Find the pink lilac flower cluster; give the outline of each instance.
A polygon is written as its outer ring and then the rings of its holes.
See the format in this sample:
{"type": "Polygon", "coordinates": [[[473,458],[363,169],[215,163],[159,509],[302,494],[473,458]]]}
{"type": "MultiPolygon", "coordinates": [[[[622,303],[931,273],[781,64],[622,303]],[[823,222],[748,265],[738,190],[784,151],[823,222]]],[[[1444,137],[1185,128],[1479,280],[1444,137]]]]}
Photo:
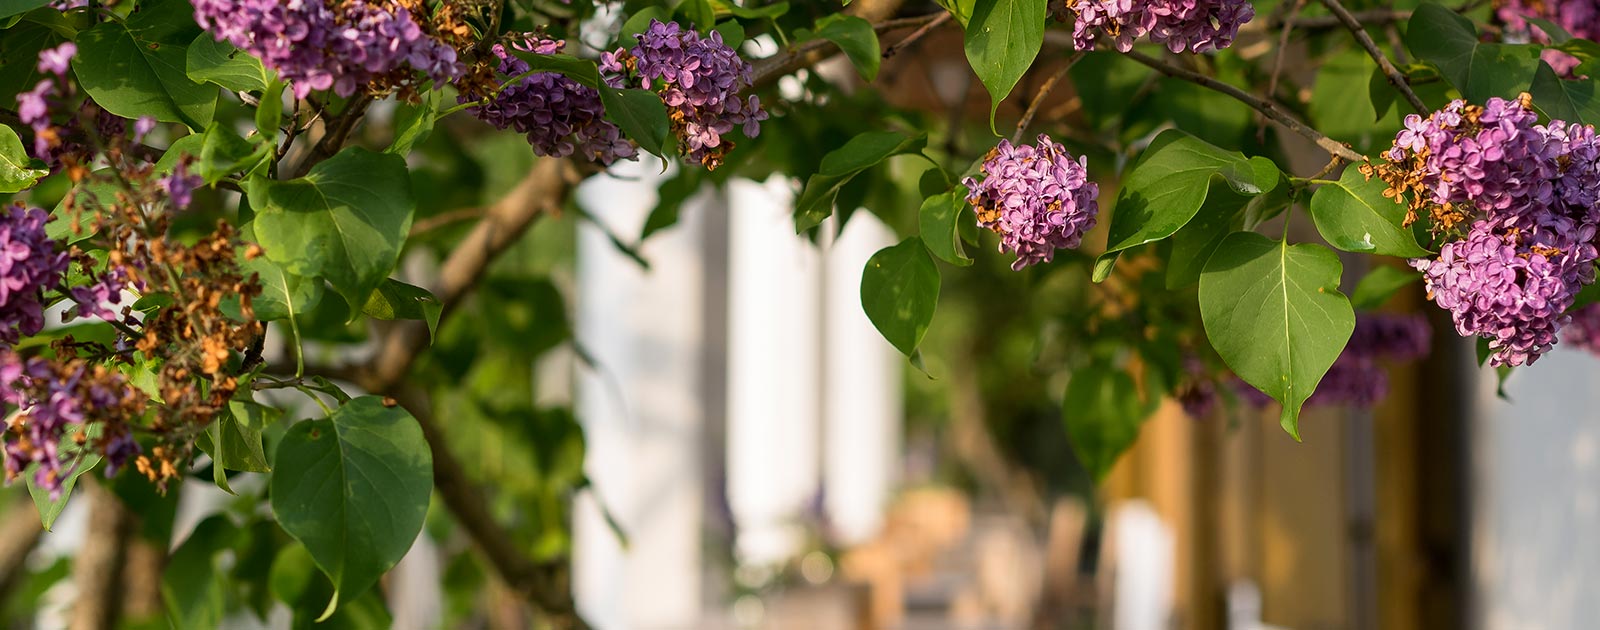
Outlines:
{"type": "Polygon", "coordinates": [[[44,325],[44,291],[58,287],[69,266],[69,256],[46,234],[45,225],[49,218],[45,211],[14,204],[0,209],[0,348],[16,344],[20,337],[38,333],[44,325]]]}
{"type": "Polygon", "coordinates": [[[754,138],[759,134],[760,122],[769,118],[755,95],[742,99],[738,92],[752,84],[753,70],[715,31],[704,37],[675,23],[652,20],[646,31],[635,36],[638,42],[635,47],[603,53],[599,67],[608,85],[617,89],[631,85],[658,92],[669,109],[673,129],[685,158],[715,169],[733,143],[722,137],[740,126],[745,137],[754,138]]]}
{"type": "Polygon", "coordinates": [[[1595,355],[1600,355],[1600,302],[1574,309],[1569,314],[1572,320],[1561,329],[1560,340],[1577,348],[1595,355]]]}
{"type": "Polygon", "coordinates": [[[1410,263],[1422,272],[1430,298],[1450,312],[1459,335],[1488,338],[1493,366],[1530,364],[1552,347],[1580,288],[1594,281],[1597,252],[1594,241],[1600,221],[1600,204],[1596,204],[1599,147],[1592,127],[1555,121],[1539,126],[1527,94],[1517,100],[1491,99],[1481,108],[1458,100],[1425,119],[1412,114],[1385,157],[1405,168],[1380,170],[1391,183],[1391,194],[1411,193],[1413,210],[1429,209],[1436,230],[1448,235],[1465,225],[1465,234],[1442,245],[1439,257],[1414,259],[1410,263]]]}
{"type": "MultiPolygon", "coordinates": [[[[1501,31],[1503,40],[1512,43],[1550,43],[1549,35],[1525,18],[1530,17],[1547,20],[1565,30],[1574,37],[1593,40],[1600,36],[1600,5],[1593,0],[1496,0],[1495,17],[1504,25],[1501,31]]],[[[1546,48],[1540,56],[1563,76],[1570,75],[1580,62],[1578,58],[1559,50],[1546,48]]]]}
{"type": "Polygon", "coordinates": [[[1036,145],[1015,145],[1003,139],[987,156],[981,167],[982,178],[966,178],[962,183],[969,189],[966,201],[974,207],[979,225],[1001,235],[1001,251],[1017,254],[1011,268],[1018,270],[1037,263],[1052,261],[1055,250],[1077,248],[1084,233],[1096,225],[1098,186],[1087,178],[1087,157],[1073,158],[1065,146],[1040,133],[1036,145]]]}
{"type": "Polygon", "coordinates": [[[1163,44],[1173,53],[1185,52],[1202,53],[1223,49],[1230,46],[1240,27],[1254,18],[1254,8],[1248,0],[1067,0],[1060,14],[1070,14],[1074,19],[1074,46],[1079,50],[1090,50],[1102,33],[1110,37],[1113,44],[1119,51],[1128,52],[1139,37],[1148,35],[1152,41],[1163,44]]]}
{"type": "MultiPolygon", "coordinates": [[[[47,163],[52,169],[60,167],[66,159],[84,157],[88,149],[76,138],[80,125],[78,116],[57,123],[52,115],[66,108],[72,84],[65,79],[71,60],[76,53],[76,46],[70,41],[55,47],[42,50],[39,54],[36,67],[39,73],[46,76],[31,90],[17,94],[19,120],[33,130],[33,156],[47,163]]],[[[91,101],[86,100],[80,108],[80,117],[94,117],[98,127],[114,128],[122,120],[103,111],[91,101]]]]}
{"type": "MultiPolygon", "coordinates": [[[[544,156],[565,157],[577,152],[587,158],[608,166],[620,159],[632,159],[638,154],[633,144],[623,138],[617,126],[604,118],[604,109],[597,90],[555,72],[542,72],[529,75],[491,95],[487,103],[469,108],[474,115],[499,129],[513,129],[527,136],[536,153],[544,156]]],[[[491,50],[499,60],[497,71],[507,79],[521,76],[530,70],[530,65],[510,52],[504,44],[495,44],[491,50]]],[[[513,45],[513,49],[544,55],[559,53],[565,46],[565,41],[544,39],[530,33],[513,45]]],[[[482,100],[472,95],[462,93],[457,100],[463,103],[482,100]]]]}
{"type": "MultiPolygon", "coordinates": [[[[1316,390],[1305,404],[1310,407],[1345,405],[1354,407],[1369,408],[1381,401],[1389,391],[1388,375],[1378,361],[1414,361],[1426,356],[1430,350],[1432,330],[1424,316],[1413,314],[1358,313],[1354,330],[1345,348],[1319,382],[1316,390]]],[[[1234,379],[1234,391],[1241,400],[1254,407],[1263,407],[1272,401],[1269,397],[1242,380],[1234,379]]]]}
{"type": "Polygon", "coordinates": [[[24,358],[0,348],[0,416],[18,414],[8,420],[3,449],[6,478],[13,481],[32,466],[34,484],[58,499],[64,481],[70,478],[85,461],[62,451],[63,443],[83,434],[80,446],[104,454],[107,464],[105,472],[109,478],[141,450],[124,421],[143,411],[146,398],[119,373],[79,360],[58,362],[35,356],[24,358]],[[101,435],[91,440],[87,436],[91,424],[97,424],[101,435]]]}
{"type": "Polygon", "coordinates": [[[373,79],[399,72],[421,72],[440,85],[459,76],[463,70],[454,48],[429,35],[406,8],[390,0],[193,0],[196,21],[219,41],[224,40],[253,55],[291,84],[294,95],[302,98],[314,90],[331,90],[345,98],[364,88],[373,79]]]}

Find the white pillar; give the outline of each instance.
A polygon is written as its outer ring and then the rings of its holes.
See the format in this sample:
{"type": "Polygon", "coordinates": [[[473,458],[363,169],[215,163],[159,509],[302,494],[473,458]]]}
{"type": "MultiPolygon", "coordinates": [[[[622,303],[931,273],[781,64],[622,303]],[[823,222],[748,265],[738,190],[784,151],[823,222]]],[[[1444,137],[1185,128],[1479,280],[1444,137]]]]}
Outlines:
{"type": "MultiPolygon", "coordinates": [[[[578,238],[577,338],[598,364],[595,369],[578,367],[578,416],[585,427],[588,450],[585,467],[597,493],[586,492],[577,500],[574,528],[574,583],[579,609],[598,629],[609,630],[692,628],[701,624],[702,435],[705,409],[700,395],[703,283],[699,213],[693,203],[685,205],[680,224],[653,236],[641,251],[653,267],[648,272],[618,251],[603,233],[591,224],[580,228],[578,238]],[[630,538],[625,551],[598,509],[596,493],[630,538]]],[[[577,191],[580,204],[626,240],[636,237],[655,203],[656,169],[647,163],[620,164],[613,170],[627,179],[592,177],[577,191]]]]}
{"type": "Polygon", "coordinates": [[[857,212],[827,251],[825,296],[824,449],[823,453],[825,504],[835,544],[850,545],[867,541],[879,532],[889,497],[896,481],[903,409],[903,381],[905,358],[881,336],[862,310],[859,283],[867,260],[880,249],[895,244],[895,233],[869,212],[857,212]]]}
{"type": "Polygon", "coordinates": [[[805,537],[795,520],[803,515],[818,491],[818,423],[820,407],[820,266],[817,248],[795,232],[792,217],[792,195],[788,180],[776,176],[763,183],[731,181],[729,191],[727,474],[728,499],[738,531],[736,550],[740,562],[759,565],[779,562],[799,551],[805,537]]]}

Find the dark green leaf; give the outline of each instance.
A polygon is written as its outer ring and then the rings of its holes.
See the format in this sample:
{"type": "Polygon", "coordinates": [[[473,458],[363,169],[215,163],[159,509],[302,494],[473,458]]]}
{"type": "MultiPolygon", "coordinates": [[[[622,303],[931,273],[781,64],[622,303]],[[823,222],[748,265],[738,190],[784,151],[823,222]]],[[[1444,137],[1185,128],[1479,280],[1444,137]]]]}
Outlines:
{"type": "Polygon", "coordinates": [[[1210,259],[1200,280],[1199,299],[1203,323],[1212,346],[1239,377],[1283,404],[1280,422],[1289,434],[1299,440],[1298,422],[1300,408],[1344,347],[1354,327],[1354,314],[1348,301],[1338,290],[1342,266],[1333,252],[1317,244],[1290,245],[1254,233],[1240,232],[1228,236],[1210,259]]]}
{"type": "Polygon", "coordinates": [[[320,300],[324,292],[323,281],[289,274],[279,265],[264,257],[260,257],[253,260],[241,261],[241,267],[244,272],[257,274],[262,287],[262,293],[251,301],[255,319],[259,321],[274,321],[287,319],[298,314],[310,311],[320,300]]]}
{"type": "Polygon", "coordinates": [[[530,70],[535,70],[560,73],[586,86],[596,87],[600,84],[598,70],[594,62],[565,54],[542,54],[512,49],[514,55],[528,63],[530,70]]]}
{"type": "Polygon", "coordinates": [[[881,54],[879,40],[871,24],[866,20],[858,17],[841,14],[831,14],[817,21],[815,35],[828,40],[839,46],[865,80],[869,82],[876,78],[881,62],[881,54]]]}
{"type": "Polygon", "coordinates": [[[230,129],[215,122],[205,131],[196,170],[208,184],[213,184],[231,175],[250,172],[271,158],[274,147],[257,136],[248,139],[242,138],[230,129]]]}
{"type": "Polygon", "coordinates": [[[1073,451],[1079,461],[1095,480],[1101,480],[1123,452],[1131,447],[1147,414],[1134,381],[1125,371],[1115,366],[1098,363],[1072,372],[1064,397],[1062,414],[1073,451]]]}
{"type": "Polygon", "coordinates": [[[624,133],[646,151],[655,155],[664,156],[663,150],[670,130],[670,124],[666,108],[658,94],[642,89],[618,89],[606,87],[599,90],[607,118],[615,122],[624,133]]]}
{"type": "Polygon", "coordinates": [[[316,563],[334,584],[335,591],[323,618],[332,614],[340,600],[352,601],[369,588],[409,550],[422,527],[432,489],[432,459],[426,439],[416,421],[402,409],[386,406],[379,398],[368,396],[349,401],[326,420],[303,421],[293,426],[277,447],[269,493],[273,513],[284,530],[304,545],[316,563]]]}
{"type": "Polygon", "coordinates": [[[1380,178],[1367,178],[1356,168],[1346,168],[1337,183],[1323,185],[1313,193],[1309,205],[1311,214],[1320,233],[1332,245],[1340,250],[1410,258],[1424,256],[1430,253],[1418,245],[1409,227],[1402,225],[1407,212],[1405,205],[1382,195],[1388,185],[1380,178]]]}
{"type": "Polygon", "coordinates": [[[665,181],[659,186],[656,206],[647,218],[639,239],[641,243],[657,232],[678,223],[681,205],[700,189],[702,171],[698,169],[682,168],[677,175],[665,181]]]}
{"type": "Polygon", "coordinates": [[[1100,257],[1107,275],[1117,252],[1171,236],[1191,221],[1205,203],[1214,178],[1240,195],[1253,196],[1275,189],[1283,176],[1267,159],[1248,160],[1236,152],[1228,152],[1178,130],[1167,130],[1157,137],[1140,157],[1124,180],[1112,216],[1106,253],[1100,257]]]}
{"type": "Polygon", "coordinates": [[[790,6],[788,2],[782,1],[755,7],[743,6],[722,0],[712,0],[713,6],[718,10],[724,10],[739,18],[748,19],[767,19],[781,17],[787,13],[790,6]]]}
{"type": "Polygon", "coordinates": [[[260,92],[266,89],[271,79],[259,59],[225,41],[219,41],[208,31],[196,37],[188,47],[186,65],[187,77],[198,83],[214,83],[232,91],[260,92]]]}
{"type": "Polygon", "coordinates": [[[797,231],[803,232],[816,226],[832,214],[834,202],[841,188],[859,173],[895,155],[920,152],[926,144],[926,134],[910,136],[896,132],[873,131],[859,134],[839,148],[829,152],[824,156],[818,173],[810,177],[796,204],[795,214],[797,231]]]}
{"type": "Polygon", "coordinates": [[[49,174],[42,162],[29,157],[17,133],[8,126],[0,125],[0,193],[14,193],[31,187],[41,178],[49,174]]]}
{"type": "Polygon", "coordinates": [[[1416,281],[1421,277],[1420,273],[1404,268],[1384,265],[1375,267],[1364,276],[1352,292],[1350,299],[1354,308],[1358,310],[1375,310],[1382,306],[1398,290],[1416,281]]]}
{"type": "Polygon", "coordinates": [[[964,48],[969,63],[991,96],[990,124],[993,131],[996,111],[1037,57],[1042,45],[1047,9],[1047,0],[977,0],[965,29],[964,48]]]}
{"type": "MultiPolygon", "coordinates": [[[[274,142],[280,130],[283,107],[282,97],[286,85],[283,81],[273,80],[263,94],[257,107],[254,118],[258,132],[264,139],[270,143],[274,142]]],[[[436,98],[436,95],[424,98],[436,98]]]]}
{"type": "Polygon", "coordinates": [[[50,0],[6,0],[0,3],[0,19],[17,15],[45,6],[50,3],[50,0]]]}
{"type": "MultiPolygon", "coordinates": [[[[40,487],[36,482],[34,476],[37,465],[30,466],[23,472],[28,490],[33,500],[45,530],[49,531],[65,507],[79,477],[93,469],[100,463],[102,456],[92,449],[86,449],[77,445],[69,436],[62,439],[57,448],[63,462],[77,461],[77,466],[61,481],[59,494],[53,498],[49,491],[40,487]]],[[[99,434],[98,426],[90,429],[90,436],[95,438],[99,434]]]]}
{"type": "Polygon", "coordinates": [[[274,408],[247,401],[237,400],[230,402],[226,412],[218,416],[198,441],[198,445],[211,457],[217,467],[244,472],[270,472],[270,467],[262,442],[262,431],[281,417],[282,412],[274,408]]]}
{"type": "Polygon", "coordinates": [[[636,44],[635,36],[646,31],[652,21],[672,22],[670,9],[662,6],[647,6],[632,14],[624,23],[618,35],[619,46],[630,48],[636,44]]]}
{"type": "Polygon", "coordinates": [[[960,266],[972,265],[973,260],[965,255],[960,239],[958,222],[966,215],[962,212],[966,207],[965,197],[968,190],[963,186],[959,186],[952,190],[926,198],[919,209],[919,218],[920,236],[929,251],[942,260],[960,266]]]}
{"type": "Polygon", "coordinates": [[[385,152],[404,156],[410,153],[413,147],[427,139],[434,127],[437,116],[437,109],[442,91],[433,90],[425,93],[417,104],[401,103],[397,110],[395,122],[396,135],[393,141],[385,152]]]}
{"type": "Polygon", "coordinates": [[[393,269],[410,228],[415,207],[405,161],[397,155],[376,153],[352,146],[316,166],[303,178],[283,182],[254,177],[246,185],[249,200],[256,212],[253,229],[268,258],[282,265],[288,273],[305,277],[323,277],[357,311],[393,269]]]}
{"type": "Polygon", "coordinates": [[[730,47],[737,50],[745,40],[746,34],[745,30],[742,24],[735,20],[728,20],[716,26],[713,31],[721,36],[724,43],[730,47]]]}
{"type": "Polygon", "coordinates": [[[182,545],[173,552],[162,574],[161,596],[173,628],[222,628],[222,620],[226,612],[226,582],[220,573],[217,556],[221,551],[232,547],[239,535],[238,529],[225,516],[217,515],[200,522],[182,545]]]}
{"type": "Polygon", "coordinates": [[[861,298],[865,313],[887,340],[904,354],[910,356],[917,349],[933,317],[940,289],[940,276],[936,265],[919,238],[908,238],[900,243],[876,252],[866,264],[861,283],[861,298]]]}
{"type": "Polygon", "coordinates": [[[431,337],[435,334],[443,305],[429,290],[388,278],[372,293],[363,310],[364,314],[380,320],[394,320],[401,319],[426,321],[431,337]]]}
{"type": "Polygon", "coordinates": [[[677,12],[685,17],[694,28],[702,33],[707,33],[715,24],[715,14],[708,0],[684,0],[677,5],[677,12]]]}
{"type": "Polygon", "coordinates": [[[1596,95],[1596,80],[1588,78],[1569,80],[1562,80],[1548,64],[1541,61],[1530,88],[1534,106],[1549,118],[1581,124],[1600,124],[1600,95],[1596,95]]]}
{"type": "Polygon", "coordinates": [[[1226,184],[1213,178],[1203,204],[1190,221],[1171,236],[1172,251],[1168,259],[1166,285],[1168,289],[1175,289],[1193,284],[1198,281],[1207,261],[1226,236],[1233,230],[1239,213],[1253,197],[1238,194],[1226,184]]]}
{"type": "Polygon", "coordinates": [[[1442,75],[1471,103],[1482,104],[1490,97],[1512,98],[1528,88],[1536,71],[1539,52],[1537,46],[1489,43],[1481,42],[1476,29],[1470,21],[1452,10],[1436,4],[1424,3],[1413,12],[1404,39],[1408,49],[1417,57],[1438,67],[1442,75]]]}
{"type": "Polygon", "coordinates": [[[131,22],[107,21],[81,33],[77,39],[78,53],[71,64],[81,86],[100,105],[109,112],[130,119],[148,115],[159,121],[183,123],[194,130],[205,129],[212,120],[218,94],[215,86],[203,85],[192,80],[186,73],[187,51],[185,46],[140,38],[130,29],[131,22]]]}

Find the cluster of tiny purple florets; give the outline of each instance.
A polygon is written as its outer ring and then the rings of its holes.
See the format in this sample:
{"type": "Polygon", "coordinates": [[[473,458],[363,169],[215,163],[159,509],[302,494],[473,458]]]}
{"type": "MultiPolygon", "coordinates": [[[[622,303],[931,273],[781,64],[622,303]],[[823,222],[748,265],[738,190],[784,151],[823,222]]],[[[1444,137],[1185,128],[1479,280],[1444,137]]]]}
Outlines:
{"type": "Polygon", "coordinates": [[[599,67],[608,85],[619,88],[631,85],[658,92],[669,109],[673,129],[685,157],[711,168],[718,166],[732,143],[722,137],[740,126],[746,137],[754,138],[759,134],[760,122],[769,116],[755,95],[742,100],[738,92],[752,84],[754,69],[714,32],[704,37],[675,23],[653,20],[647,30],[635,36],[638,42],[634,47],[603,53],[599,67]]]}
{"type": "MultiPolygon", "coordinates": [[[[71,85],[66,79],[71,59],[76,53],[76,45],[70,41],[39,52],[36,68],[45,77],[31,90],[17,94],[19,120],[33,130],[33,155],[53,168],[61,166],[64,158],[85,154],[87,147],[69,138],[80,125],[77,118],[58,123],[51,115],[65,109],[71,85]]],[[[103,111],[91,101],[85,100],[81,108],[80,115],[94,117],[99,127],[114,126],[122,120],[103,111]]]]}
{"type": "Polygon", "coordinates": [[[1052,260],[1057,249],[1078,247],[1083,235],[1096,224],[1098,185],[1088,179],[1087,158],[1074,158],[1063,146],[1041,133],[1035,145],[1015,145],[1004,139],[989,154],[981,166],[982,178],[966,178],[963,183],[968,189],[967,202],[974,207],[979,225],[1000,234],[1002,251],[1017,254],[1011,268],[1018,270],[1030,265],[1052,260]]]}
{"type": "Polygon", "coordinates": [[[16,344],[20,337],[38,333],[44,325],[43,291],[57,287],[68,267],[69,258],[46,233],[45,225],[49,217],[45,211],[16,204],[0,208],[0,348],[16,344]]]}
{"type": "MultiPolygon", "coordinates": [[[[1592,40],[1600,35],[1600,5],[1593,0],[1497,0],[1495,15],[1504,26],[1501,30],[1503,40],[1513,43],[1550,43],[1549,35],[1525,18],[1532,17],[1547,20],[1565,30],[1573,37],[1592,40]]],[[[1541,57],[1561,75],[1568,75],[1581,61],[1577,58],[1553,47],[1542,50],[1541,57]]]]}
{"type": "Polygon", "coordinates": [[[293,93],[300,98],[315,90],[332,90],[340,96],[351,96],[375,78],[399,71],[420,71],[439,84],[459,76],[463,72],[454,48],[428,35],[407,8],[381,0],[292,0],[193,0],[196,21],[214,36],[252,54],[292,84],[293,93]]]}
{"type": "MultiPolygon", "coordinates": [[[[1431,328],[1424,317],[1414,314],[1359,313],[1351,336],[1344,349],[1319,382],[1315,391],[1305,404],[1310,407],[1344,405],[1368,409],[1381,401],[1389,391],[1388,375],[1379,360],[1414,361],[1428,355],[1431,344],[1431,328]]],[[[1272,401],[1268,396],[1242,380],[1235,378],[1233,384],[1235,393],[1241,400],[1254,407],[1263,407],[1272,401]]]]}
{"type": "Polygon", "coordinates": [[[1110,37],[1117,50],[1128,52],[1139,37],[1148,34],[1152,41],[1165,45],[1170,51],[1202,53],[1223,49],[1230,46],[1240,26],[1254,18],[1254,8],[1248,0],[1067,0],[1059,13],[1070,14],[1074,21],[1074,46],[1080,50],[1092,49],[1097,39],[1103,34],[1110,37]]]}
{"type": "MultiPolygon", "coordinates": [[[[553,71],[532,74],[491,94],[487,103],[468,109],[476,116],[500,129],[511,129],[526,134],[536,154],[563,158],[576,152],[601,164],[609,165],[617,160],[635,158],[637,151],[633,144],[623,138],[617,126],[604,118],[604,109],[597,90],[553,71]]],[[[495,44],[491,51],[499,60],[498,73],[508,78],[519,77],[530,70],[530,64],[511,53],[504,44],[495,44]]],[[[564,48],[566,42],[539,38],[531,34],[512,46],[517,49],[538,54],[556,54],[564,48]]],[[[481,100],[464,93],[457,98],[462,103],[481,100]]]]}
{"type": "Polygon", "coordinates": [[[1596,228],[1600,221],[1600,204],[1596,204],[1600,149],[1592,127],[1556,121],[1540,126],[1526,95],[1516,100],[1492,99],[1482,108],[1458,100],[1427,118],[1411,115],[1386,156],[1393,165],[1378,169],[1391,184],[1391,194],[1411,193],[1413,210],[1428,210],[1436,230],[1452,239],[1443,245],[1438,257],[1413,259],[1412,265],[1423,272],[1430,298],[1451,312],[1458,334],[1488,338],[1493,365],[1529,365],[1553,346],[1579,289],[1595,280],[1596,228]]]}
{"type": "Polygon", "coordinates": [[[1560,337],[1562,342],[1570,344],[1576,348],[1600,356],[1600,304],[1589,304],[1589,305],[1573,309],[1569,314],[1572,320],[1561,329],[1560,337]]]}

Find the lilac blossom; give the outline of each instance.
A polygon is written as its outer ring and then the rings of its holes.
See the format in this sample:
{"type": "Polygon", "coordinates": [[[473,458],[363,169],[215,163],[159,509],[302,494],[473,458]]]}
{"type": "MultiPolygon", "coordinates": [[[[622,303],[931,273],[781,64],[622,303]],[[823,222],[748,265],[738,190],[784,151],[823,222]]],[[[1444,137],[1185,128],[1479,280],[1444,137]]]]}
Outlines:
{"type": "MultiPolygon", "coordinates": [[[[609,165],[619,159],[633,159],[637,153],[635,147],[622,136],[617,126],[604,118],[604,110],[598,91],[558,73],[540,72],[526,76],[491,95],[487,103],[469,108],[474,115],[499,129],[513,129],[527,136],[536,153],[543,156],[564,157],[577,153],[602,164],[609,165]]],[[[530,70],[530,65],[507,50],[504,44],[496,44],[491,51],[499,59],[498,72],[508,79],[521,76],[530,70]]],[[[565,45],[564,41],[543,39],[528,33],[514,48],[545,55],[559,53],[565,45]]],[[[463,103],[481,100],[464,93],[457,99],[463,103]]]]}
{"type": "Polygon", "coordinates": [[[975,208],[979,225],[1001,235],[1001,251],[1017,254],[1011,268],[1018,270],[1033,264],[1052,261],[1055,250],[1077,248],[1082,237],[1096,223],[1098,186],[1087,178],[1087,157],[1075,158],[1063,146],[1040,133],[1036,145],[1015,145],[1004,139],[989,154],[981,166],[982,178],[966,178],[963,183],[968,189],[967,202],[975,208]]]}
{"type": "Polygon", "coordinates": [[[0,209],[0,348],[16,344],[20,337],[38,333],[44,325],[42,295],[45,290],[57,288],[68,266],[68,254],[46,235],[45,225],[49,217],[45,211],[14,204],[0,209]]]}
{"type": "Polygon", "coordinates": [[[323,0],[193,0],[196,21],[219,41],[224,40],[255,56],[291,84],[294,95],[301,99],[314,90],[331,90],[345,98],[364,88],[373,79],[406,69],[422,73],[438,84],[456,78],[463,72],[455,49],[426,33],[406,8],[391,2],[356,0],[329,2],[323,0]]]}
{"type": "Polygon", "coordinates": [[[1091,50],[1100,34],[1111,36],[1113,45],[1118,51],[1127,52],[1138,38],[1148,34],[1151,40],[1164,45],[1173,53],[1185,52],[1202,53],[1224,49],[1231,45],[1240,27],[1255,17],[1253,5],[1246,0],[1079,0],[1065,4],[1066,13],[1074,14],[1073,46],[1079,50],[1091,50]]]}
{"type": "Polygon", "coordinates": [[[769,118],[756,96],[741,99],[738,91],[752,84],[753,70],[715,31],[704,37],[675,23],[653,20],[647,30],[635,36],[639,44],[629,49],[619,49],[602,55],[600,69],[608,85],[618,88],[632,85],[657,92],[672,113],[673,128],[685,157],[714,169],[719,164],[731,144],[722,137],[738,126],[746,137],[754,138],[759,134],[760,122],[769,118]]]}

